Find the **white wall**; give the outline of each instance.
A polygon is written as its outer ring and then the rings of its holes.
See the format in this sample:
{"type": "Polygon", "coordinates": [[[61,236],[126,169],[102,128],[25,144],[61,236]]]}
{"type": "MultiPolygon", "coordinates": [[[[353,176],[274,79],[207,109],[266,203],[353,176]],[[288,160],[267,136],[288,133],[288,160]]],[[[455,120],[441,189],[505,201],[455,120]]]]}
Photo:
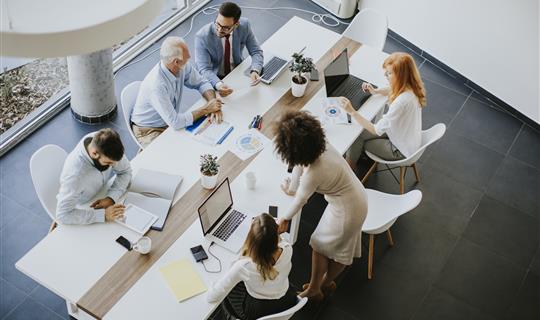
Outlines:
{"type": "Polygon", "coordinates": [[[539,0],[360,0],[360,8],[370,7],[377,9],[388,16],[390,28],[417,46],[493,94],[536,122],[540,124],[539,40],[540,36],[539,15],[539,0]]]}

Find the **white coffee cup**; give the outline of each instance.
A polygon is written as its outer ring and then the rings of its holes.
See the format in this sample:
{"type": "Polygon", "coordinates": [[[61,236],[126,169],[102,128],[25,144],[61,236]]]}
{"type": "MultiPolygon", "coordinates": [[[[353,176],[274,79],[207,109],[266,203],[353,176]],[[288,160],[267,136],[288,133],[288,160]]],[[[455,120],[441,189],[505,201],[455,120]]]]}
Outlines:
{"type": "Polygon", "coordinates": [[[151,248],[151,238],[150,238],[146,236],[142,236],[133,246],[133,250],[134,250],[142,254],[146,254],[150,252],[151,248]]]}
{"type": "Polygon", "coordinates": [[[254,189],[255,189],[256,182],[256,178],[255,173],[250,171],[245,174],[245,181],[247,189],[253,190],[254,189]]]}

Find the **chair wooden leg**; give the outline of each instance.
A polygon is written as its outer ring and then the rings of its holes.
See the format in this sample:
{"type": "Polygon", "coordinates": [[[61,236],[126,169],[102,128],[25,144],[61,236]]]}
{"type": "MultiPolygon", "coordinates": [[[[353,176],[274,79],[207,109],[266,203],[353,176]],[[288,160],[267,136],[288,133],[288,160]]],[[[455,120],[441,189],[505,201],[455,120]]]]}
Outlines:
{"type": "Polygon", "coordinates": [[[366,184],[365,183],[370,175],[374,172],[377,167],[378,162],[374,162],[373,164],[368,171],[364,176],[362,179],[362,184],[366,184]]]}
{"type": "Polygon", "coordinates": [[[416,163],[415,163],[412,165],[416,179],[417,183],[418,182],[420,181],[417,166],[416,168],[416,163]]]}
{"type": "Polygon", "coordinates": [[[400,194],[404,194],[405,188],[405,167],[400,167],[400,194]]]}
{"type": "Polygon", "coordinates": [[[387,235],[388,241],[390,246],[394,246],[394,243],[392,235],[390,229],[388,229],[386,233],[387,233],[387,235]]]}
{"type": "Polygon", "coordinates": [[[54,220],[51,224],[50,228],[48,232],[50,233],[51,232],[56,228],[57,224],[54,220]]]}
{"type": "Polygon", "coordinates": [[[369,237],[369,244],[368,263],[368,279],[372,279],[373,260],[374,252],[374,234],[370,234],[369,237]]]}

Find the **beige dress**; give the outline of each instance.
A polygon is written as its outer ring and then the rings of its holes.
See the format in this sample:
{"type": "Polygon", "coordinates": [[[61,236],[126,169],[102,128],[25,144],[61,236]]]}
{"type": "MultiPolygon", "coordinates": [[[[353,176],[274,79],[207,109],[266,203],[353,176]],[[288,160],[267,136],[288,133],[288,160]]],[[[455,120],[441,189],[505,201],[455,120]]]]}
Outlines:
{"type": "Polygon", "coordinates": [[[303,169],[303,173],[295,176],[300,177],[299,187],[296,193],[294,204],[284,218],[290,220],[304,205],[314,192],[323,193],[328,205],[310,240],[310,244],[314,250],[335,261],[347,265],[352,264],[353,258],[361,256],[361,231],[362,225],[367,215],[367,194],[362,184],[351,169],[345,160],[334,147],[327,143],[327,150],[310,166],[303,169]]]}

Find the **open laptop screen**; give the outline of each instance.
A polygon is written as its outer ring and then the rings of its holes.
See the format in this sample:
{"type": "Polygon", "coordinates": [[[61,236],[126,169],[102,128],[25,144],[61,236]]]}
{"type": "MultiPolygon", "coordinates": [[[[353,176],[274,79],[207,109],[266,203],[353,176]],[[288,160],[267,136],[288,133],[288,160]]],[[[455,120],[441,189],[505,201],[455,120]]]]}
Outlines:
{"type": "Polygon", "coordinates": [[[232,205],[233,204],[228,177],[212,192],[212,193],[199,208],[198,211],[204,235],[206,235],[225,214],[232,205]]]}
{"type": "Polygon", "coordinates": [[[327,96],[331,97],[336,88],[349,76],[349,69],[347,49],[345,49],[326,67],[324,71],[326,90],[327,96]]]}

